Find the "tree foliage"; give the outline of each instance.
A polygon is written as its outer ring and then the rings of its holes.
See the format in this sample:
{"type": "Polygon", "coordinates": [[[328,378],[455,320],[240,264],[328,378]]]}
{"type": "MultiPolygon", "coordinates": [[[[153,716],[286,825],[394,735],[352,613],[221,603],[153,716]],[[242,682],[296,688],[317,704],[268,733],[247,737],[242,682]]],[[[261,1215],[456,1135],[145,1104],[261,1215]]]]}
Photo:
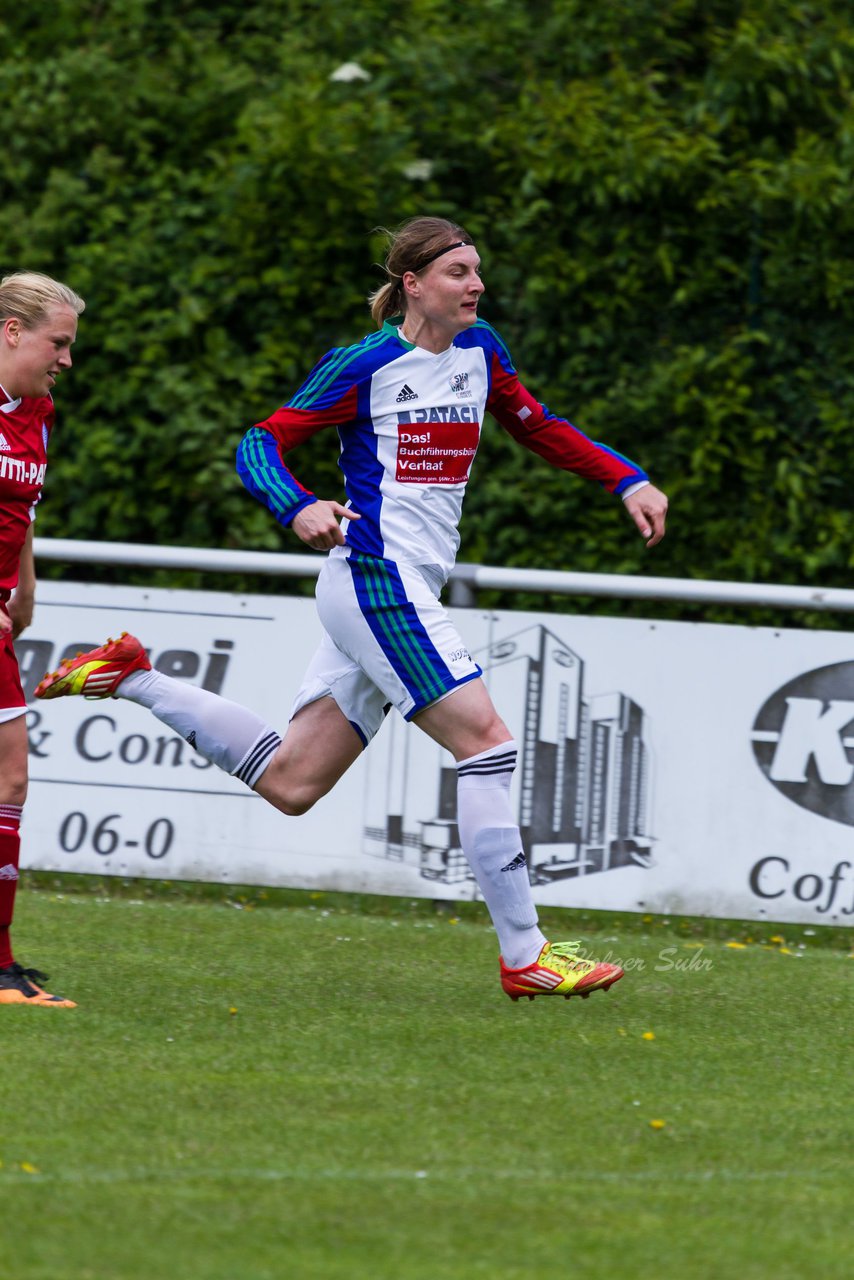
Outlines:
{"type": "MultiPolygon", "coordinates": [[[[595,7],[578,0],[483,0],[453,16],[444,0],[412,0],[411,4],[230,0],[32,0],[0,21],[4,46],[16,52],[0,68],[8,124],[0,222],[0,267],[43,269],[69,281],[87,300],[73,374],[58,390],[60,417],[39,531],[46,535],[192,545],[300,549],[250,500],[233,474],[233,452],[241,433],[287,397],[323,350],[358,339],[371,325],[365,305],[383,244],[375,229],[419,212],[449,213],[473,232],[484,260],[485,314],[506,337],[525,382],[553,409],[645,465],[672,499],[671,533],[651,559],[609,496],[524,454],[491,423],[475,466],[463,524],[463,559],[528,566],[846,585],[854,562],[853,468],[849,421],[854,405],[854,94],[854,21],[844,0],[618,0],[595,7]],[[343,64],[357,64],[355,78],[335,78],[343,64]]],[[[340,497],[333,436],[307,444],[294,464],[305,484],[340,497]]]]}

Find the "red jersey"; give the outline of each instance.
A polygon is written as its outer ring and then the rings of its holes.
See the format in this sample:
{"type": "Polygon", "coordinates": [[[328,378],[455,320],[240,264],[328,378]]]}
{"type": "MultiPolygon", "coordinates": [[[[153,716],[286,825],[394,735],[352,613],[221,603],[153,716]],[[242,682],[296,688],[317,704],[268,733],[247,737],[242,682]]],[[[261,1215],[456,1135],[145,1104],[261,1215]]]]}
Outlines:
{"type": "Polygon", "coordinates": [[[20,556],[33,515],[33,509],[40,497],[46,470],[48,441],[54,420],[54,405],[51,396],[7,400],[5,392],[0,389],[0,598],[6,599],[17,584],[20,556]]]}

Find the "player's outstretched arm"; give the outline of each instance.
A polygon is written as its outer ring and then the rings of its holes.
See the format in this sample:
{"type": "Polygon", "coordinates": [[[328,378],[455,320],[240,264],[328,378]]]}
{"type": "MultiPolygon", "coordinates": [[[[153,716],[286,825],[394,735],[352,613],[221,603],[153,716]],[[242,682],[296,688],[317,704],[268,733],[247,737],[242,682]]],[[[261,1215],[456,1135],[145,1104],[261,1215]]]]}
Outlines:
{"type": "Polygon", "coordinates": [[[651,548],[661,541],[665,533],[665,525],[668,502],[666,495],[651,484],[645,484],[642,488],[624,500],[624,505],[642,536],[646,539],[646,545],[651,548]]]}
{"type": "Polygon", "coordinates": [[[306,545],[318,550],[327,550],[336,545],[343,545],[345,539],[338,522],[342,518],[359,520],[360,516],[354,511],[334,501],[317,500],[299,511],[290,524],[296,534],[306,545]]]}

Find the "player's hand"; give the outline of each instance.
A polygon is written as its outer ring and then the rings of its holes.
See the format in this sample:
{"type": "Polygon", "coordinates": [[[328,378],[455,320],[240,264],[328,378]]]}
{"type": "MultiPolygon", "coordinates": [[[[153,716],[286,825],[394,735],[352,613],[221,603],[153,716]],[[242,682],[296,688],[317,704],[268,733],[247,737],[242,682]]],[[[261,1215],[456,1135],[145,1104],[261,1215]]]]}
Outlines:
{"type": "MultiPolygon", "coordinates": [[[[5,630],[11,628],[13,639],[17,639],[20,634],[31,624],[34,611],[34,596],[30,594],[24,594],[19,588],[13,595],[6,606],[10,617],[9,628],[3,628],[0,620],[0,629],[5,630]]],[[[0,615],[0,619],[5,620],[5,615],[0,615]]]]}
{"type": "Polygon", "coordinates": [[[0,608],[0,635],[4,635],[10,631],[12,627],[11,621],[5,612],[0,608]]]}
{"type": "Polygon", "coordinates": [[[661,541],[665,533],[665,523],[668,506],[668,501],[664,493],[651,484],[647,484],[624,500],[624,504],[640,533],[646,540],[647,547],[653,547],[661,541]]]}
{"type": "Polygon", "coordinates": [[[291,526],[296,535],[309,547],[319,550],[327,550],[336,545],[344,545],[344,537],[339,524],[339,519],[344,518],[351,520],[360,518],[358,513],[333,501],[319,500],[302,509],[294,518],[291,526]]]}

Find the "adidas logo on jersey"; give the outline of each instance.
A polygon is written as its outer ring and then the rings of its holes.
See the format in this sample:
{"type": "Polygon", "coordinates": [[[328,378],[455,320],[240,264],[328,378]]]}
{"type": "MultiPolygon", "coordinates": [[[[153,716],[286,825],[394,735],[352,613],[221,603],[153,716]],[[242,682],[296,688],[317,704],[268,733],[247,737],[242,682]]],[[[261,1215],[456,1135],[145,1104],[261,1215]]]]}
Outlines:
{"type": "Polygon", "coordinates": [[[11,446],[4,435],[0,432],[0,451],[11,451],[11,446]]]}
{"type": "Polygon", "coordinates": [[[17,881],[19,877],[17,869],[13,864],[10,863],[0,868],[0,880],[17,881]]]}
{"type": "Polygon", "coordinates": [[[416,394],[408,384],[404,384],[396,398],[396,403],[402,403],[412,401],[419,398],[417,392],[416,394]]]}

